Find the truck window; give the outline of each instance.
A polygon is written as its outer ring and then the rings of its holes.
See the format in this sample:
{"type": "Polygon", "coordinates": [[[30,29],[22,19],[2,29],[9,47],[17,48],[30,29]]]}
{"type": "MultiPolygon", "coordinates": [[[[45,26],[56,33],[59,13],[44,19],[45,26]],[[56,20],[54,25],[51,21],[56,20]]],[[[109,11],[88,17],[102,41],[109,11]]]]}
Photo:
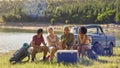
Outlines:
{"type": "Polygon", "coordinates": [[[94,34],[98,33],[97,32],[97,28],[88,28],[87,31],[87,33],[94,34]]]}
{"type": "Polygon", "coordinates": [[[97,33],[102,34],[103,33],[100,28],[97,28],[97,33]]]}
{"type": "Polygon", "coordinates": [[[72,28],[70,32],[74,34],[77,34],[78,32],[77,28],[72,28]]]}

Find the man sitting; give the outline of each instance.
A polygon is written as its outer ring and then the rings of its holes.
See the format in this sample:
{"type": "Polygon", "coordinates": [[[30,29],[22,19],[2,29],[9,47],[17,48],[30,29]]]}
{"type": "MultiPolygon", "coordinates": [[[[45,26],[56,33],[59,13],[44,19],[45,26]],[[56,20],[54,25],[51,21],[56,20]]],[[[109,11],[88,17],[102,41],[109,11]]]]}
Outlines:
{"type": "Polygon", "coordinates": [[[70,32],[70,31],[69,27],[65,27],[64,29],[64,33],[61,37],[61,42],[62,42],[61,46],[62,44],[62,49],[65,49],[69,50],[73,48],[73,45],[75,45],[75,39],[73,34],[71,33],[70,32]]]}
{"type": "Polygon", "coordinates": [[[32,61],[36,60],[35,59],[36,53],[44,51],[42,52],[44,53],[43,60],[47,59],[46,58],[46,57],[48,49],[44,41],[43,34],[42,36],[43,32],[43,29],[38,29],[37,31],[37,35],[34,35],[31,43],[30,46],[31,53],[32,57],[32,61]],[[42,44],[45,46],[41,46],[41,42],[42,44]]]}

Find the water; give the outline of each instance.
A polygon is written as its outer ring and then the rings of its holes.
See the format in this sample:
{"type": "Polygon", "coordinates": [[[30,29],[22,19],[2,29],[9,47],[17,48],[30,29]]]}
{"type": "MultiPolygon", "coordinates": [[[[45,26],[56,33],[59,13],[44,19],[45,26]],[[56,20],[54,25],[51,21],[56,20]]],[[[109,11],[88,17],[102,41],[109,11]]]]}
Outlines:
{"type": "MultiPolygon", "coordinates": [[[[16,50],[20,48],[23,44],[24,43],[26,42],[29,43],[31,42],[33,35],[35,35],[35,33],[21,33],[9,32],[5,33],[7,32],[0,32],[0,52],[9,52],[11,50],[16,50]]],[[[116,44],[118,46],[120,46],[120,39],[117,39],[116,44]]],[[[47,34],[42,35],[44,36],[45,41],[46,43],[46,39],[45,39],[47,34]]],[[[59,34],[58,36],[60,36],[59,34]]]]}
{"type": "MultiPolygon", "coordinates": [[[[16,50],[20,48],[23,44],[23,43],[28,42],[26,43],[30,43],[32,40],[33,35],[35,35],[35,33],[10,33],[0,32],[0,52],[7,52],[11,50],[16,50]]],[[[46,37],[46,34],[42,35],[45,37],[46,37]]]]}

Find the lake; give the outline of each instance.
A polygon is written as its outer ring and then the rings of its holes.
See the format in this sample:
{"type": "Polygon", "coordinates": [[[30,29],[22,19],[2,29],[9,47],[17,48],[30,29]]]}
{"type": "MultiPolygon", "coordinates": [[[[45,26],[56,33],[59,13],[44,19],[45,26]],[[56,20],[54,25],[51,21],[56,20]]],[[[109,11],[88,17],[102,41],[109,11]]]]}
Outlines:
{"type": "MultiPolygon", "coordinates": [[[[20,48],[23,44],[24,43],[26,42],[29,43],[31,42],[33,35],[37,34],[35,33],[26,33],[12,32],[0,32],[0,52],[7,52],[11,50],[16,50],[20,48]]],[[[119,38],[116,42],[117,47],[119,45],[120,47],[120,40],[119,38]]],[[[44,40],[47,34],[42,35],[44,36],[44,40]]],[[[45,41],[46,41],[46,40],[45,39],[45,41]]]]}
{"type": "MultiPolygon", "coordinates": [[[[31,39],[32,41],[32,36],[36,34],[34,33],[20,33],[10,32],[8,33],[4,32],[0,32],[0,52],[7,52],[11,50],[15,50],[20,48],[23,44],[23,43],[28,42],[26,43],[30,43],[31,39]]],[[[45,37],[46,37],[47,34],[42,35],[45,37]]]]}

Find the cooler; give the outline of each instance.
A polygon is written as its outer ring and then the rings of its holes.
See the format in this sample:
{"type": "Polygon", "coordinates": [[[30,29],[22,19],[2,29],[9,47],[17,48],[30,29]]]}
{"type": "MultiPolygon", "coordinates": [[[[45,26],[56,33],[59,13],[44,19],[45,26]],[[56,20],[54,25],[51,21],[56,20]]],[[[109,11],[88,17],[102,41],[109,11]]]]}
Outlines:
{"type": "Polygon", "coordinates": [[[58,50],[57,53],[57,62],[61,62],[70,63],[74,63],[78,61],[78,50],[58,50]]]}

